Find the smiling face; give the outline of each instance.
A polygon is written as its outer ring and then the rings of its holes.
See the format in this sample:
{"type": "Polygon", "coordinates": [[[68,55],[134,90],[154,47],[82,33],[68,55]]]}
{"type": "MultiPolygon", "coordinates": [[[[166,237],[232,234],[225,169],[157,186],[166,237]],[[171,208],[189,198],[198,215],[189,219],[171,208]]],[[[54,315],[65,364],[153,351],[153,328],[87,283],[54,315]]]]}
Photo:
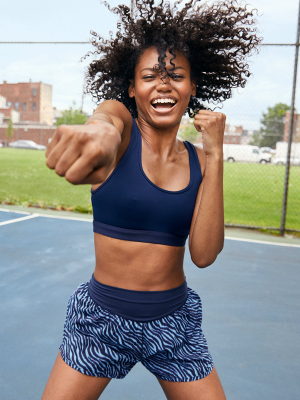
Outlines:
{"type": "Polygon", "coordinates": [[[180,123],[180,121],[187,108],[191,95],[195,95],[196,91],[196,85],[191,81],[190,68],[189,62],[183,54],[179,52],[175,52],[176,58],[172,61],[175,65],[175,70],[170,63],[172,56],[168,51],[165,59],[167,72],[171,70],[170,76],[163,78],[160,71],[156,71],[152,68],[158,64],[158,53],[155,47],[150,47],[141,56],[135,70],[135,79],[129,88],[129,96],[135,99],[139,118],[152,126],[159,128],[163,128],[167,126],[173,126],[180,123]]]}

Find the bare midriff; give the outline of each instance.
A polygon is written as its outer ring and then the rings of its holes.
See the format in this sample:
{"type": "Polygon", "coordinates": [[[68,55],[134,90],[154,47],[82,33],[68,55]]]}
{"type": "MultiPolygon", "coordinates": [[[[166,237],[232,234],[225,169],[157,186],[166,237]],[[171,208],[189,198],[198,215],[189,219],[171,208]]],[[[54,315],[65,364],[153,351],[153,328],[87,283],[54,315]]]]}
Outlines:
{"type": "Polygon", "coordinates": [[[150,291],[159,291],[168,290],[179,286],[184,282],[185,278],[183,269],[184,247],[179,247],[148,243],[126,241],[112,238],[96,233],[94,233],[96,264],[94,274],[95,279],[104,284],[129,290],[150,291]]]}

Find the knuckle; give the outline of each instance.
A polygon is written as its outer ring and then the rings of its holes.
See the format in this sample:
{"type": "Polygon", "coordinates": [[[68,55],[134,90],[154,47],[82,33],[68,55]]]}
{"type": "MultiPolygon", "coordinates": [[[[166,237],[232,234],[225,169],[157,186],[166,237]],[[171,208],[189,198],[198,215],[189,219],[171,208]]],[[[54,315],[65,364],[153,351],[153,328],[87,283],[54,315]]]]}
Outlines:
{"type": "Polygon", "coordinates": [[[103,150],[100,146],[96,145],[92,146],[89,146],[89,148],[85,150],[87,150],[88,157],[86,154],[86,164],[90,165],[93,167],[94,167],[102,160],[104,156],[103,154],[103,150]]]}
{"type": "Polygon", "coordinates": [[[60,137],[61,135],[64,131],[65,125],[59,125],[57,128],[56,132],[60,137]]]}
{"type": "Polygon", "coordinates": [[[62,168],[60,167],[56,167],[55,170],[56,174],[62,177],[64,176],[64,172],[62,168]]]}
{"type": "Polygon", "coordinates": [[[80,182],[80,181],[76,175],[71,173],[66,173],[65,175],[65,179],[70,183],[74,185],[79,184],[80,182]]]}
{"type": "Polygon", "coordinates": [[[74,133],[69,129],[68,129],[64,131],[63,135],[66,140],[70,140],[73,136],[74,133]]]}
{"type": "Polygon", "coordinates": [[[46,161],[46,166],[51,169],[54,169],[54,164],[51,159],[48,158],[46,161]]]}
{"type": "Polygon", "coordinates": [[[77,140],[79,144],[87,143],[85,142],[87,141],[89,136],[86,131],[80,131],[77,135],[77,140]]]}
{"type": "Polygon", "coordinates": [[[103,146],[98,142],[94,143],[91,147],[90,153],[92,157],[99,157],[97,156],[102,155],[103,151],[103,146]]]}
{"type": "Polygon", "coordinates": [[[70,126],[66,125],[63,124],[58,127],[56,132],[57,132],[59,138],[67,139],[67,140],[71,138],[73,136],[73,132],[71,128],[70,130],[70,126]]]}

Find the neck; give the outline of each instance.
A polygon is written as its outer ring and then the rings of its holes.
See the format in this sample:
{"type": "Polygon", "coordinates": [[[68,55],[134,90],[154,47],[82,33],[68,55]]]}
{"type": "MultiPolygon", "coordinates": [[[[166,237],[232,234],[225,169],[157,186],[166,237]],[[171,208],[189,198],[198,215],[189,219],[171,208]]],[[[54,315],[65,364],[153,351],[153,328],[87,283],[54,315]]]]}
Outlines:
{"type": "Polygon", "coordinates": [[[178,151],[178,149],[180,142],[177,138],[177,135],[180,123],[173,126],[169,126],[165,128],[155,127],[151,126],[145,121],[141,118],[138,118],[137,123],[141,133],[142,138],[145,144],[154,152],[164,157],[168,157],[172,155],[174,151],[178,151]]]}

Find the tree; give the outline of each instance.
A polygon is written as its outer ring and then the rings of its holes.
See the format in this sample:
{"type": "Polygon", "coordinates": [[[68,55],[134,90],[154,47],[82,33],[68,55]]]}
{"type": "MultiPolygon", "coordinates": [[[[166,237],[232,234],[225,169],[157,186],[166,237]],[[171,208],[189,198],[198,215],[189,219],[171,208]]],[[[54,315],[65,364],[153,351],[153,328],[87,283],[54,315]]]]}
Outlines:
{"type": "Polygon", "coordinates": [[[185,126],[182,131],[180,136],[183,137],[181,138],[192,143],[196,141],[199,136],[199,133],[192,124],[188,124],[190,125],[185,126]]]}
{"type": "Polygon", "coordinates": [[[13,136],[14,132],[12,121],[11,118],[8,123],[8,125],[6,129],[6,136],[7,138],[11,138],[13,136]]]}
{"type": "Polygon", "coordinates": [[[84,124],[87,120],[87,115],[80,110],[75,108],[75,103],[73,103],[74,108],[70,107],[69,109],[62,112],[62,117],[57,119],[56,124],[56,126],[63,124],[71,125],[76,124],[74,125],[84,124]]]}
{"type": "Polygon", "coordinates": [[[264,113],[262,118],[260,122],[262,126],[256,135],[254,135],[253,140],[251,144],[257,145],[261,147],[275,147],[276,142],[283,140],[284,133],[285,119],[286,111],[290,110],[290,107],[286,104],[282,103],[278,103],[273,107],[268,107],[268,112],[264,113]]]}

